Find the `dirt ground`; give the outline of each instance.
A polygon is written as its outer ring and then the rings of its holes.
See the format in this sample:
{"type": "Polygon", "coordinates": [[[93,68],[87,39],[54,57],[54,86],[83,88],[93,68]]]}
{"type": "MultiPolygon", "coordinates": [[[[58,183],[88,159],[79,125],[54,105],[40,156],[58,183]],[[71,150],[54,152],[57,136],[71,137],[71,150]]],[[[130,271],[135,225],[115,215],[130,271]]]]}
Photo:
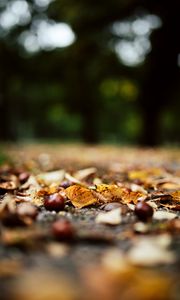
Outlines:
{"type": "Polygon", "coordinates": [[[1,147],[7,158],[0,167],[0,288],[1,292],[0,299],[36,300],[53,299],[71,300],[78,299],[86,300],[96,299],[111,300],[121,299],[154,300],[179,299],[180,243],[180,221],[179,217],[180,203],[180,149],[142,149],[106,145],[96,146],[88,146],[71,144],[11,145],[1,147]]]}

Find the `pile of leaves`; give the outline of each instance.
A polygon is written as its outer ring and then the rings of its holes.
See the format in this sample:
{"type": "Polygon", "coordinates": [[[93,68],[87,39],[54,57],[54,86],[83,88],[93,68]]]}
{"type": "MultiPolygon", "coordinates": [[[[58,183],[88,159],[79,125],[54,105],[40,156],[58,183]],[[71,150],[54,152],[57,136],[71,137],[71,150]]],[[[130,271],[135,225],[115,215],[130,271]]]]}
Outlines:
{"type": "MultiPolygon", "coordinates": [[[[54,165],[50,155],[44,153],[39,156],[22,161],[17,156],[12,163],[5,163],[0,166],[0,270],[2,297],[16,299],[132,299],[177,299],[178,274],[180,259],[178,254],[180,246],[179,240],[180,224],[179,214],[180,206],[180,170],[174,161],[164,161],[160,164],[150,164],[148,158],[141,164],[135,155],[133,163],[110,160],[98,162],[98,158],[92,163],[65,160],[60,156],[54,165]]],[[[155,151],[151,159],[157,156],[155,151]]]]}

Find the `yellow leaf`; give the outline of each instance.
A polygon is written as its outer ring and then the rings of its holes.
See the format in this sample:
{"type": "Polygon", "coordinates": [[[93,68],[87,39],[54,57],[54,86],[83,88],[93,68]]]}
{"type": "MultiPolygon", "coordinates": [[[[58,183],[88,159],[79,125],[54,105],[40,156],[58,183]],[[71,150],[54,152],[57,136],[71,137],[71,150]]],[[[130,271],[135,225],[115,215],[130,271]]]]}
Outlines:
{"type": "Polygon", "coordinates": [[[158,168],[150,168],[152,169],[142,170],[134,170],[129,172],[128,176],[130,180],[139,179],[143,181],[150,177],[159,176],[162,174],[162,170],[158,168]]]}
{"type": "Polygon", "coordinates": [[[178,201],[176,202],[180,203],[180,190],[170,193],[171,197],[172,195],[173,200],[178,201]]]}
{"type": "Polygon", "coordinates": [[[131,202],[136,204],[139,199],[143,197],[144,199],[146,196],[147,195],[143,193],[138,191],[136,192],[134,192],[127,188],[123,187],[123,188],[116,185],[107,185],[103,184],[97,186],[96,192],[100,194],[101,197],[105,198],[106,201],[111,202],[115,201],[119,201],[126,204],[131,202]]]}
{"type": "Polygon", "coordinates": [[[101,185],[97,185],[96,192],[100,194],[102,196],[108,201],[108,200],[110,201],[114,201],[118,199],[121,199],[122,193],[122,188],[121,188],[116,185],[100,184],[101,185]]]}
{"type": "Polygon", "coordinates": [[[180,184],[179,183],[167,182],[168,183],[164,183],[160,185],[161,189],[171,190],[175,189],[173,190],[178,189],[180,188],[180,184]]]}
{"type": "Polygon", "coordinates": [[[80,208],[91,205],[92,204],[96,203],[98,199],[95,197],[93,191],[92,191],[89,189],[79,185],[74,185],[72,186],[71,186],[64,191],[66,191],[66,195],[70,200],[75,207],[80,208]]]}

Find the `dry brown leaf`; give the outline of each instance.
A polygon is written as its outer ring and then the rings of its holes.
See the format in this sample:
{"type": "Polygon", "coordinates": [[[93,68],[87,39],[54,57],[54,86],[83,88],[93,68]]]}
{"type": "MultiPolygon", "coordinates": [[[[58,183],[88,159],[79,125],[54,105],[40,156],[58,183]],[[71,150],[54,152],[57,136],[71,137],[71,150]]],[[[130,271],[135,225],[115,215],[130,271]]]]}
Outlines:
{"type": "Polygon", "coordinates": [[[121,199],[122,189],[120,188],[116,185],[101,184],[96,186],[96,192],[100,194],[107,200],[116,200],[117,198],[121,199]]]}
{"type": "Polygon", "coordinates": [[[141,200],[146,198],[146,194],[143,193],[138,191],[136,192],[134,192],[127,188],[116,186],[118,185],[111,185],[101,184],[103,185],[98,185],[96,191],[99,194],[104,197],[107,202],[119,201],[125,204],[129,203],[133,203],[136,204],[138,200],[142,199],[141,200]]]}
{"type": "Polygon", "coordinates": [[[48,195],[56,193],[60,191],[60,187],[58,185],[54,184],[51,185],[47,187],[47,186],[43,188],[37,192],[37,196],[42,197],[46,195],[48,195]]]}
{"type": "Polygon", "coordinates": [[[172,195],[173,200],[177,201],[177,203],[178,201],[180,205],[180,190],[170,193],[171,197],[172,195]]]}
{"type": "Polygon", "coordinates": [[[41,187],[37,181],[35,177],[36,176],[31,175],[25,184],[21,186],[23,193],[22,195],[17,195],[17,198],[20,200],[29,201],[33,204],[37,206],[41,206],[43,203],[43,196],[42,198],[40,194],[39,196],[39,192],[41,189],[41,187]]]}
{"type": "Polygon", "coordinates": [[[122,202],[125,204],[129,203],[133,203],[135,204],[140,200],[145,200],[147,196],[147,195],[140,192],[135,192],[129,191],[126,189],[124,189],[122,196],[122,202]]]}
{"type": "Polygon", "coordinates": [[[154,193],[152,196],[153,201],[155,201],[158,206],[163,206],[169,209],[178,210],[180,210],[180,191],[174,191],[176,192],[171,192],[164,194],[160,193],[162,194],[154,193]]]}
{"type": "Polygon", "coordinates": [[[11,174],[11,179],[7,181],[0,182],[0,188],[6,190],[14,190],[18,188],[19,184],[19,183],[16,176],[12,175],[11,174]]]}
{"type": "Polygon", "coordinates": [[[7,210],[10,212],[14,213],[16,209],[15,201],[15,197],[14,196],[10,194],[6,194],[0,204],[0,216],[4,214],[3,213],[7,210]]]}
{"type": "Polygon", "coordinates": [[[71,201],[74,206],[80,208],[93,204],[97,202],[105,203],[108,202],[119,201],[126,204],[131,202],[136,204],[138,200],[146,198],[146,194],[145,194],[141,192],[133,192],[130,190],[126,188],[118,187],[117,185],[113,185],[101,184],[102,185],[97,185],[95,190],[91,190],[87,188],[80,185],[74,185],[66,189],[66,195],[71,201]]]}
{"type": "Polygon", "coordinates": [[[17,189],[19,185],[19,180],[18,182],[17,176],[16,176],[12,174],[5,176],[0,176],[0,188],[6,190],[13,190],[17,189]]]}
{"type": "Polygon", "coordinates": [[[66,195],[70,200],[75,207],[80,208],[87,206],[88,206],[97,202],[98,200],[94,195],[93,191],[89,189],[79,185],[75,185],[71,186],[65,190],[66,194],[66,195]]]}
{"type": "Polygon", "coordinates": [[[143,181],[144,181],[148,178],[152,177],[159,176],[162,174],[162,170],[159,168],[150,168],[152,169],[142,170],[134,170],[129,172],[128,175],[129,179],[132,180],[139,179],[143,181]]]}

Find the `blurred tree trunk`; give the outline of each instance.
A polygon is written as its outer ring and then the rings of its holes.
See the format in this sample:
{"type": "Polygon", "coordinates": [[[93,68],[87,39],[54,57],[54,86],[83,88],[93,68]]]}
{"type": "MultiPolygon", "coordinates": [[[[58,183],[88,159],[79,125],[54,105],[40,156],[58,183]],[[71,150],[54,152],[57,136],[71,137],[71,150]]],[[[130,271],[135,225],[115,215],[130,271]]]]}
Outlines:
{"type": "Polygon", "coordinates": [[[97,122],[98,114],[93,104],[94,103],[93,98],[90,99],[86,101],[90,101],[89,105],[83,107],[82,110],[82,120],[83,122],[82,131],[81,133],[83,141],[90,144],[93,144],[98,142],[98,135],[97,122]]]}
{"type": "Polygon", "coordinates": [[[0,56],[1,60],[0,65],[1,65],[0,74],[0,140],[2,141],[6,141],[15,140],[16,132],[16,124],[14,124],[13,116],[14,116],[15,111],[15,107],[14,105],[15,101],[12,102],[9,96],[10,85],[11,79],[10,75],[12,71],[12,68],[16,68],[15,67],[13,63],[13,60],[11,60],[11,56],[4,45],[0,44],[0,56]]]}
{"type": "MultiPolygon", "coordinates": [[[[0,77],[0,141],[4,141],[8,140],[9,136],[9,127],[8,120],[7,105],[7,101],[8,103],[6,96],[6,81],[2,73],[1,72],[0,77]]],[[[2,72],[2,68],[1,71],[2,72]]]]}
{"type": "Polygon", "coordinates": [[[78,41],[73,46],[73,50],[68,58],[68,67],[66,71],[67,77],[67,82],[69,83],[68,90],[68,100],[71,104],[71,109],[77,113],[81,116],[82,124],[81,132],[80,132],[82,140],[86,143],[93,144],[98,142],[98,113],[99,109],[98,104],[98,93],[97,84],[96,73],[92,71],[91,66],[92,68],[93,61],[97,54],[96,52],[97,48],[96,43],[86,38],[80,36],[78,41]]]}
{"type": "Polygon", "coordinates": [[[179,76],[179,68],[177,62],[180,50],[179,43],[180,25],[178,12],[173,5],[168,5],[168,7],[162,7],[163,12],[159,14],[162,21],[162,26],[152,34],[152,50],[147,60],[147,65],[148,71],[142,90],[140,102],[143,124],[142,134],[140,140],[141,145],[153,146],[161,143],[158,140],[160,128],[160,120],[161,114],[166,104],[172,101],[173,90],[177,83],[179,76]]]}
{"type": "Polygon", "coordinates": [[[14,103],[11,103],[8,93],[9,86],[8,84],[9,80],[8,76],[7,79],[4,75],[3,79],[1,76],[0,93],[0,141],[15,141],[17,137],[16,126],[16,121],[14,117],[15,112],[15,108],[13,104],[14,103]]]}

